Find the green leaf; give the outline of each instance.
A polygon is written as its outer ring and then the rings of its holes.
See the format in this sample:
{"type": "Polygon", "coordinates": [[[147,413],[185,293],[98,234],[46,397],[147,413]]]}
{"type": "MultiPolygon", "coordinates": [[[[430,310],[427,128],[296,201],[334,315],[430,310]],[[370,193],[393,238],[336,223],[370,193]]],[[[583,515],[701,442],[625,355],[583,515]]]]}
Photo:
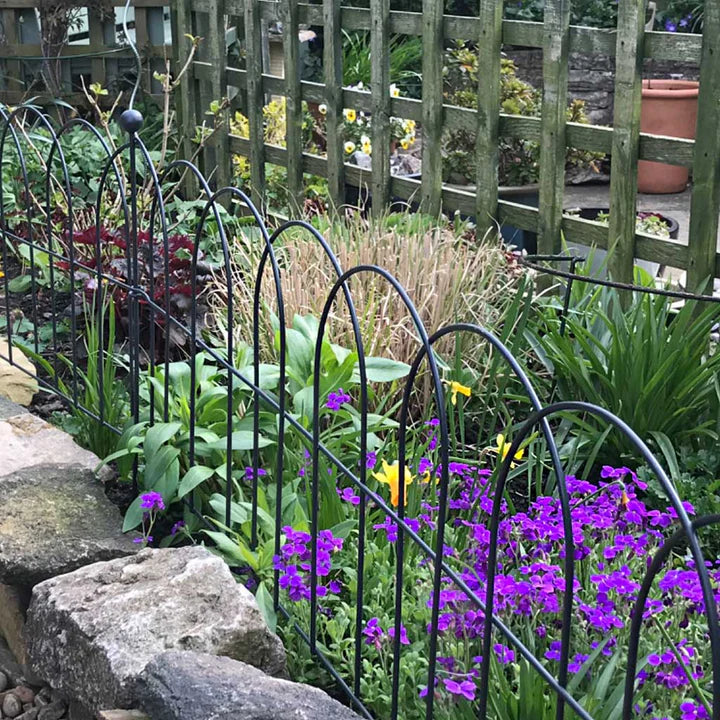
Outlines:
{"type": "Polygon", "coordinates": [[[275,632],[277,621],[276,613],[274,609],[272,597],[270,593],[262,581],[258,586],[255,597],[259,608],[262,615],[271,632],[275,632]]]}
{"type": "Polygon", "coordinates": [[[212,539],[215,543],[217,547],[223,554],[232,559],[241,563],[246,561],[242,553],[239,545],[222,532],[203,529],[202,532],[212,539]]]}
{"type": "Polygon", "coordinates": [[[23,293],[30,289],[32,282],[32,276],[29,274],[25,274],[11,279],[8,283],[8,291],[15,293],[23,293]]]}
{"type": "Polygon", "coordinates": [[[141,524],[143,517],[144,511],[141,507],[142,498],[139,495],[131,504],[125,514],[123,525],[123,532],[127,532],[136,528],[141,524]]]}
{"type": "Polygon", "coordinates": [[[144,476],[144,484],[146,489],[153,488],[155,484],[162,479],[173,461],[178,458],[180,451],[178,448],[167,446],[161,448],[146,464],[144,476]]]}
{"type": "MultiPolygon", "coordinates": [[[[376,357],[368,357],[366,360],[366,374],[369,382],[389,382],[400,379],[407,376],[410,370],[410,366],[408,364],[386,358],[376,357]]],[[[356,364],[353,374],[353,382],[358,383],[360,382],[359,370],[356,364]]]]}
{"type": "Polygon", "coordinates": [[[214,469],[203,465],[195,465],[188,470],[183,477],[179,486],[177,495],[178,499],[182,498],[214,474],[214,469]]]}
{"type": "Polygon", "coordinates": [[[335,537],[346,539],[349,535],[352,530],[356,527],[357,523],[356,519],[348,519],[337,524],[331,528],[331,531],[335,537]]]}
{"type": "MultiPolygon", "coordinates": [[[[232,451],[245,451],[254,449],[253,439],[254,441],[254,435],[252,431],[236,431],[232,433],[232,451]]],[[[212,443],[208,443],[208,447],[216,450],[225,451],[227,447],[227,442],[226,438],[222,438],[212,443]]],[[[258,448],[266,447],[274,443],[273,441],[260,435],[258,438],[258,448]]]]}
{"type": "Polygon", "coordinates": [[[148,429],[145,435],[145,439],[143,445],[145,455],[148,460],[154,456],[161,446],[168,442],[181,429],[181,423],[176,422],[170,423],[157,423],[148,429]]]}

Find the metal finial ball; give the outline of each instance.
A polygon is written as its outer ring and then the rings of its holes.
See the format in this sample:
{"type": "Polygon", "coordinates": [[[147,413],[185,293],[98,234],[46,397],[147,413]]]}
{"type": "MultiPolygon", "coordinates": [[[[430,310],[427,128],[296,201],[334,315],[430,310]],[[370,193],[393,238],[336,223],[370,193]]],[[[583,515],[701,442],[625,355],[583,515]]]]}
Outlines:
{"type": "Polygon", "coordinates": [[[127,132],[131,134],[137,133],[143,125],[144,119],[141,113],[134,109],[128,109],[122,113],[119,119],[120,126],[127,132]]]}

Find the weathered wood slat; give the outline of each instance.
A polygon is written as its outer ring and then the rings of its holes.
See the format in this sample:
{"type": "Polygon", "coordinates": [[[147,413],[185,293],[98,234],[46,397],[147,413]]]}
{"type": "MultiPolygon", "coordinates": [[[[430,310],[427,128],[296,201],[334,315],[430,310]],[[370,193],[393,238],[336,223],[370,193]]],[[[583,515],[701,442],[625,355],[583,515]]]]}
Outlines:
{"type": "Polygon", "coordinates": [[[286,104],[286,140],[288,151],[287,180],[291,216],[298,216],[303,206],[302,171],[302,101],[301,97],[298,35],[299,29],[297,0],[283,0],[281,5],[283,28],[283,44],[286,104]]]}
{"type": "Polygon", "coordinates": [[[480,0],[480,26],[478,52],[478,66],[483,69],[479,74],[478,101],[476,124],[476,159],[477,169],[476,182],[478,190],[476,201],[476,216],[480,238],[493,226],[497,213],[498,196],[499,124],[501,89],[501,53],[503,0],[480,0]]]}
{"type": "Polygon", "coordinates": [[[541,254],[551,254],[561,251],[561,227],[565,179],[566,141],[566,121],[570,12],[570,0],[545,0],[544,16],[543,81],[540,154],[538,248],[541,254]]]}
{"type": "MultiPolygon", "coordinates": [[[[5,35],[6,45],[0,47],[0,55],[5,55],[9,58],[16,56],[10,49],[12,47],[17,47],[18,33],[17,29],[18,15],[15,9],[2,9],[0,16],[2,20],[5,35]]],[[[18,91],[22,92],[22,85],[21,64],[15,60],[7,59],[3,61],[5,74],[5,87],[10,91],[18,91]]]]}
{"type": "Polygon", "coordinates": [[[689,263],[687,281],[689,289],[700,292],[712,289],[712,282],[706,282],[716,273],[715,266],[718,226],[718,215],[720,211],[720,1],[709,0],[705,6],[702,62],[700,76],[700,87],[696,136],[702,140],[695,145],[689,238],[689,263]]]}
{"type": "MultiPolygon", "coordinates": [[[[88,30],[90,45],[95,45],[100,46],[104,45],[104,34],[103,21],[100,13],[90,7],[88,10],[88,30]]],[[[103,57],[99,57],[91,59],[91,77],[93,82],[97,82],[104,87],[106,83],[106,79],[105,62],[103,57]]]]}
{"type": "Polygon", "coordinates": [[[341,131],[343,114],[343,99],[342,95],[343,73],[342,40],[340,14],[340,3],[335,0],[323,0],[324,50],[324,97],[326,108],[326,126],[327,178],[331,202],[334,208],[339,208],[345,201],[344,154],[344,139],[341,131]]]}
{"type": "Polygon", "coordinates": [[[645,0],[620,0],[618,10],[618,26],[617,41],[611,181],[610,186],[610,214],[609,223],[610,251],[608,266],[614,279],[621,282],[632,282],[636,217],[637,176],[639,145],[642,69],[642,56],[640,52],[643,42],[645,19],[645,0]]]}
{"type": "Polygon", "coordinates": [[[248,2],[245,6],[246,56],[247,74],[246,79],[250,144],[249,146],[251,197],[254,203],[262,212],[264,208],[265,166],[265,153],[263,119],[264,98],[262,76],[261,20],[256,3],[248,2]]]}
{"type": "Polygon", "coordinates": [[[371,36],[371,50],[372,148],[372,174],[371,185],[373,201],[372,206],[373,213],[379,215],[383,213],[389,200],[390,178],[390,96],[389,92],[390,80],[389,54],[387,50],[389,43],[389,0],[370,0],[371,36]]]}
{"type": "Polygon", "coordinates": [[[212,101],[218,101],[224,108],[215,119],[216,130],[213,140],[215,170],[214,174],[215,184],[217,188],[225,187],[231,184],[232,172],[232,164],[229,148],[229,112],[226,106],[227,91],[227,53],[225,35],[225,10],[223,0],[212,0],[210,4],[210,10],[208,14],[208,36],[203,42],[207,48],[209,63],[215,68],[210,84],[212,97],[212,101]]]}
{"type": "Polygon", "coordinates": [[[421,202],[423,210],[430,215],[437,216],[441,213],[442,163],[443,99],[443,68],[444,52],[443,29],[443,3],[436,0],[423,0],[423,33],[422,37],[423,49],[422,72],[422,179],[421,202]]]}
{"type": "MultiPolygon", "coordinates": [[[[186,31],[191,30],[191,0],[175,0],[171,7],[171,19],[173,54],[173,77],[176,79],[188,60],[192,49],[192,41],[186,36],[192,34],[186,31]]],[[[191,87],[194,81],[191,70],[189,68],[178,80],[178,86],[175,95],[175,107],[177,122],[177,126],[180,130],[184,157],[190,159],[193,155],[193,129],[197,126],[191,94],[191,87]]],[[[187,196],[194,194],[196,183],[189,173],[185,180],[184,188],[187,196]]]]}

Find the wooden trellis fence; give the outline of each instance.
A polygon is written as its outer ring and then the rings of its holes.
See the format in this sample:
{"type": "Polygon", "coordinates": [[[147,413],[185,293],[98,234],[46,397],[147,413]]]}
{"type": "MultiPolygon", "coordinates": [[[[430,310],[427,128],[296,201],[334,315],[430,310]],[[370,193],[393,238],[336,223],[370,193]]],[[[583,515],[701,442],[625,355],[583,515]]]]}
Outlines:
{"type": "Polygon", "coordinates": [[[720,0],[705,0],[704,35],[645,31],[645,0],[619,0],[618,31],[570,26],[570,0],[545,0],[545,23],[503,20],[502,0],[481,0],[479,18],[445,16],[441,1],[424,0],[422,13],[389,11],[389,0],[370,0],[369,8],[343,7],[335,0],[310,5],[292,0],[174,0],[175,50],[179,60],[190,50],[186,31],[205,37],[182,95],[183,112],[190,122],[199,121],[211,100],[228,96],[228,86],[242,90],[250,126],[249,140],[217,131],[213,150],[219,182],[229,174],[232,152],[249,157],[254,200],[262,205],[265,162],[287,167],[290,194],[301,197],[303,171],[327,177],[333,201],[342,203],[345,183],[370,186],[375,208],[391,197],[418,199],[428,213],[457,210],[475,216],[482,227],[494,220],[538,233],[540,252],[559,250],[562,234],[567,241],[613,249],[610,269],[617,280],[631,280],[633,257],[687,269],[689,287],[698,288],[710,277],[720,276],[720,256],[716,248],[720,196],[720,0]],[[689,62],[701,65],[697,141],[648,135],[639,133],[642,66],[644,57],[689,62]],[[694,179],[688,246],[635,232],[637,159],[655,160],[691,168],[694,179]],[[616,57],[614,127],[596,127],[566,122],[568,55],[572,52],[616,57]],[[567,147],[611,154],[611,195],[610,227],[562,214],[565,156],[567,147]],[[502,44],[544,49],[542,117],[522,117],[500,113],[500,60],[502,44]],[[498,198],[498,137],[521,138],[541,143],[539,210],[498,198]],[[477,40],[482,70],[477,111],[443,105],[442,66],[445,43],[450,39],[477,40]],[[466,128],[477,132],[477,193],[470,193],[442,186],[441,137],[444,128],[466,128]],[[392,33],[423,37],[422,100],[389,97],[389,42],[392,33]],[[415,120],[421,125],[423,138],[422,181],[391,176],[388,160],[391,115],[415,120]],[[342,30],[370,30],[372,54],[372,91],[342,89],[342,30]],[[372,113],[373,154],[371,172],[345,163],[339,126],[346,106],[372,113]],[[300,81],[298,70],[298,25],[324,26],[324,84],[300,81]],[[327,158],[302,152],[301,129],[302,100],[327,104],[327,158]],[[287,97],[287,148],[264,145],[262,125],[263,98],[267,93],[287,97]],[[264,26],[279,19],[284,25],[284,79],[263,72],[261,39],[264,26]],[[227,64],[225,28],[232,27],[245,42],[245,68],[227,64]]]}
{"type": "MultiPolygon", "coordinates": [[[[86,87],[95,82],[114,91],[133,79],[136,71],[134,55],[122,38],[121,21],[125,0],[108,0],[107,4],[120,11],[102,13],[80,1],[66,4],[74,10],[75,21],[71,29],[70,44],[66,44],[59,53],[59,78],[63,100],[73,105],[82,105],[85,101],[81,83],[85,82],[86,87]]],[[[38,103],[52,98],[39,77],[43,62],[51,53],[43,46],[42,31],[42,15],[38,10],[38,0],[0,0],[0,101],[13,106],[33,97],[38,103]]],[[[151,78],[154,70],[163,70],[165,58],[173,57],[165,30],[165,20],[170,8],[157,0],[134,0],[129,23],[144,63],[142,86],[151,94],[160,92],[159,84],[151,78]]]]}

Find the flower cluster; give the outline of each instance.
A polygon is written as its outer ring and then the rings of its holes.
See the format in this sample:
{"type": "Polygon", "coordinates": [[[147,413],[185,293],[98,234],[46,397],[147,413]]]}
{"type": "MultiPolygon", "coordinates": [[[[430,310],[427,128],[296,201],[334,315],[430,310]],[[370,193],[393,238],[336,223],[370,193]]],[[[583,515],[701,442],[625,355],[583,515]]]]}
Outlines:
{"type": "MultiPolygon", "coordinates": [[[[372,155],[372,142],[371,138],[372,118],[370,114],[351,108],[344,108],[343,113],[343,130],[345,139],[344,148],[346,154],[352,156],[357,150],[367,155],[372,155]]],[[[416,141],[416,124],[414,120],[401,118],[392,116],[390,120],[391,139],[396,142],[404,150],[408,150],[416,141]]],[[[399,87],[392,83],[389,88],[389,93],[392,98],[400,97],[399,87]]],[[[351,86],[347,89],[359,91],[367,91],[361,82],[354,86],[351,86]]],[[[319,111],[322,117],[328,112],[325,104],[320,104],[319,111]]]]}
{"type": "MultiPolygon", "coordinates": [[[[616,687],[621,685],[630,624],[640,585],[652,557],[678,523],[675,509],[650,509],[641,498],[646,486],[628,467],[603,467],[595,483],[567,476],[575,567],[569,672],[588,688],[609,667],[616,687]]],[[[703,596],[693,561],[676,555],[660,573],[644,609],[635,702],[637,716],[648,720],[708,718],[708,666],[701,647],[708,642],[703,596]]],[[[564,516],[558,497],[541,495],[521,509],[513,509],[502,499],[493,611],[520,637],[532,636],[533,652],[551,667],[560,661],[563,602],[566,589],[564,516]]],[[[472,703],[477,699],[482,658],[479,654],[486,619],[478,603],[446,576],[441,584],[437,629],[432,622],[433,600],[427,573],[432,567],[422,554],[412,556],[413,542],[405,541],[406,576],[425,598],[408,604],[403,620],[413,617],[413,625],[402,629],[401,643],[421,643],[424,633],[438,632],[438,673],[434,694],[440,704],[472,703]]],[[[494,502],[492,471],[455,460],[448,465],[450,514],[442,556],[481,602],[486,600],[490,536],[489,521],[494,502]]],[[[442,473],[429,448],[438,423],[430,421],[426,445],[428,455],[406,469],[405,485],[412,493],[410,506],[421,510],[403,519],[403,525],[430,542],[437,527],[439,486],[431,480],[442,473]]],[[[308,599],[309,535],[286,529],[288,540],[275,566],[281,570],[281,585],[295,601],[308,599]]],[[[378,653],[381,664],[391,648],[395,622],[392,601],[385,606],[373,605],[374,615],[366,620],[362,633],[367,653],[378,653]]],[[[326,534],[318,540],[318,578],[331,575],[331,553],[347,550],[351,556],[337,560],[338,566],[353,564],[354,547],[326,534]]],[[[518,684],[518,650],[500,635],[494,635],[495,672],[506,673],[511,687],[518,684]]],[[[392,548],[403,529],[379,509],[369,524],[375,534],[368,542],[392,548]]],[[[382,471],[372,473],[381,484],[389,484],[391,503],[398,505],[399,466],[382,462],[382,471]]],[[[359,499],[352,489],[337,489],[341,498],[353,506],[359,499]]],[[[707,566],[714,586],[720,585],[720,562],[707,566]]],[[[500,437],[496,451],[499,458],[507,455],[510,444],[500,437]]],[[[321,597],[340,589],[325,581],[318,593],[321,597]]],[[[427,687],[417,687],[418,702],[428,693],[427,687]]],[[[688,514],[695,512],[690,504],[684,504],[688,514]]]]}
{"type": "MultiPolygon", "coordinates": [[[[312,537],[308,532],[294,530],[290,525],[282,528],[286,540],[280,549],[280,554],[273,557],[273,568],[279,572],[279,587],[287,592],[290,599],[294,601],[307,600],[311,598],[311,581],[312,537]]],[[[317,597],[324,597],[330,594],[337,595],[341,590],[341,584],[335,579],[329,579],[332,569],[332,555],[343,549],[343,539],[335,537],[330,530],[323,530],[318,533],[317,546],[317,578],[328,578],[327,582],[317,584],[317,597]]]]}

